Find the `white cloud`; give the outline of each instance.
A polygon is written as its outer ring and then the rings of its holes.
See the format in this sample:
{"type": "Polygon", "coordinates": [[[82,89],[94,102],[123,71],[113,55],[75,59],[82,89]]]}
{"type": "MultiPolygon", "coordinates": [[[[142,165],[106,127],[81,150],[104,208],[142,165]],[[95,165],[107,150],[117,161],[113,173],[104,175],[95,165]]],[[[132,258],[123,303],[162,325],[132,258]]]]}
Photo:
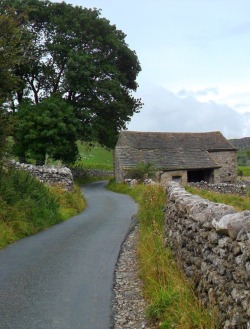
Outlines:
{"type": "MultiPolygon", "coordinates": [[[[216,131],[220,131],[228,138],[240,138],[249,135],[250,121],[250,113],[240,114],[229,106],[210,101],[211,102],[201,102],[195,99],[192,94],[184,97],[174,93],[160,86],[147,85],[140,89],[140,96],[145,104],[140,113],[135,115],[128,126],[128,130],[150,131],[195,132],[216,131]]],[[[211,88],[208,93],[216,93],[216,89],[211,88]]]]}
{"type": "Polygon", "coordinates": [[[177,95],[183,98],[187,97],[191,97],[190,96],[195,98],[198,97],[216,97],[219,93],[218,88],[214,87],[209,87],[211,88],[198,89],[193,91],[191,90],[187,90],[183,89],[178,92],[177,95]]]}
{"type": "Polygon", "coordinates": [[[193,84],[188,89],[184,88],[178,88],[178,86],[172,89],[172,92],[176,94],[181,98],[192,97],[196,99],[197,101],[202,103],[213,102],[222,105],[226,104],[233,109],[242,114],[250,111],[250,88],[248,83],[242,83],[228,84],[230,83],[222,83],[217,87],[213,87],[197,86],[193,84]]]}

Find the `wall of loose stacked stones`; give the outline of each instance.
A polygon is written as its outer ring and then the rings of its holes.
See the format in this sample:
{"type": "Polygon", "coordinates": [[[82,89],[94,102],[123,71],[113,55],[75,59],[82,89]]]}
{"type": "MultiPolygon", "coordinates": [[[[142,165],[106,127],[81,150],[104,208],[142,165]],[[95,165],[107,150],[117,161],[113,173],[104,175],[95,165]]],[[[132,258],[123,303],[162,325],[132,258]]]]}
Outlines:
{"type": "Polygon", "coordinates": [[[112,177],[114,176],[114,172],[112,171],[103,170],[99,169],[86,169],[86,170],[78,168],[71,168],[72,173],[74,177],[74,178],[78,178],[95,177],[112,177]]]}
{"type": "Polygon", "coordinates": [[[242,180],[239,184],[220,183],[216,184],[210,184],[204,181],[200,181],[202,182],[190,183],[188,183],[188,185],[199,189],[216,192],[220,193],[236,195],[241,196],[247,196],[248,194],[248,188],[247,184],[244,184],[242,180]]]}
{"type": "Polygon", "coordinates": [[[183,268],[186,274],[193,282],[198,294],[205,305],[216,305],[219,311],[221,322],[221,328],[226,329],[250,329],[250,212],[248,211],[237,213],[233,207],[221,204],[216,204],[197,196],[187,193],[184,188],[177,183],[173,182],[169,182],[167,186],[168,196],[168,200],[166,208],[165,227],[165,237],[166,245],[172,249],[175,256],[183,268]]]}
{"type": "Polygon", "coordinates": [[[16,169],[23,170],[30,173],[31,175],[35,177],[40,181],[46,184],[51,185],[59,185],[65,189],[68,190],[72,190],[73,188],[73,177],[72,173],[70,169],[66,167],[57,167],[51,166],[53,167],[43,166],[37,166],[30,164],[26,164],[13,161],[10,164],[14,166],[16,169]]]}

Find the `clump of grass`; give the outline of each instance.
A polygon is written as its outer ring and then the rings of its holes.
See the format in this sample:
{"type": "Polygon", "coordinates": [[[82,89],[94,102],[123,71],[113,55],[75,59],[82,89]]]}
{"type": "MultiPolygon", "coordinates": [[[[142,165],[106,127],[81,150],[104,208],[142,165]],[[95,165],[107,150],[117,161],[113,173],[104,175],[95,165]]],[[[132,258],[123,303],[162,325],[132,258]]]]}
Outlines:
{"type": "Polygon", "coordinates": [[[139,210],[138,214],[140,226],[140,237],[138,247],[138,252],[140,267],[140,273],[144,286],[144,293],[149,302],[147,313],[148,318],[160,328],[165,329],[175,328],[180,329],[213,329],[218,328],[218,323],[216,310],[204,308],[196,297],[192,285],[186,278],[184,274],[173,257],[172,251],[165,247],[163,234],[164,218],[163,208],[166,203],[166,194],[162,187],[158,186],[150,186],[138,185],[132,188],[124,184],[117,184],[111,181],[109,188],[117,192],[130,194],[139,204],[139,210]]]}
{"type": "Polygon", "coordinates": [[[18,171],[13,168],[6,171],[0,169],[0,249],[24,237],[48,228],[76,214],[85,208],[85,204],[79,187],[75,186],[74,192],[67,192],[58,187],[49,188],[27,173],[22,171],[18,171]]]}
{"type": "Polygon", "coordinates": [[[7,172],[3,170],[0,171],[0,224],[1,228],[0,239],[0,247],[4,247],[8,244],[28,235],[33,234],[43,229],[51,226],[61,221],[61,216],[59,210],[59,205],[56,199],[45,186],[27,173],[13,169],[9,169],[7,172]]]}
{"type": "Polygon", "coordinates": [[[74,190],[69,192],[59,186],[53,186],[49,187],[49,189],[53,195],[55,195],[57,199],[60,206],[59,210],[63,220],[65,220],[78,214],[86,208],[86,202],[83,196],[81,189],[79,185],[75,183],[74,186],[74,190]]]}
{"type": "Polygon", "coordinates": [[[187,191],[193,194],[196,194],[204,198],[216,203],[220,203],[229,205],[234,207],[238,211],[250,210],[250,198],[249,196],[245,197],[243,196],[231,195],[219,193],[203,190],[188,186],[185,187],[187,191]]]}

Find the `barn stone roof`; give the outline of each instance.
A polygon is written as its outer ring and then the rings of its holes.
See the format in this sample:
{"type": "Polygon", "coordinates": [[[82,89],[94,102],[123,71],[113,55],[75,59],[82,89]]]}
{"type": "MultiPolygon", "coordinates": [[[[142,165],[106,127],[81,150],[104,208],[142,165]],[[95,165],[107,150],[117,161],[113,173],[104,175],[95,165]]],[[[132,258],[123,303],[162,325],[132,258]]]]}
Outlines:
{"type": "Polygon", "coordinates": [[[230,151],[235,149],[220,132],[196,133],[175,133],[147,132],[121,131],[116,148],[116,155],[124,168],[132,168],[139,162],[151,163],[158,169],[170,170],[183,169],[210,169],[220,167],[213,159],[209,152],[216,151],[230,151]]]}

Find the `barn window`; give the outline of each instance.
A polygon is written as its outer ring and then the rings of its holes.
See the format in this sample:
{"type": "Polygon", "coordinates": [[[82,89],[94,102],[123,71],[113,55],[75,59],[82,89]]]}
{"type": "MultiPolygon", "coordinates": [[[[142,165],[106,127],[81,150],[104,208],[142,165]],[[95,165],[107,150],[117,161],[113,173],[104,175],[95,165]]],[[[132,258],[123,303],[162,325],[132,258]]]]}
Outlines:
{"type": "Polygon", "coordinates": [[[178,183],[182,182],[181,181],[182,176],[172,176],[172,181],[174,181],[178,183]]]}

